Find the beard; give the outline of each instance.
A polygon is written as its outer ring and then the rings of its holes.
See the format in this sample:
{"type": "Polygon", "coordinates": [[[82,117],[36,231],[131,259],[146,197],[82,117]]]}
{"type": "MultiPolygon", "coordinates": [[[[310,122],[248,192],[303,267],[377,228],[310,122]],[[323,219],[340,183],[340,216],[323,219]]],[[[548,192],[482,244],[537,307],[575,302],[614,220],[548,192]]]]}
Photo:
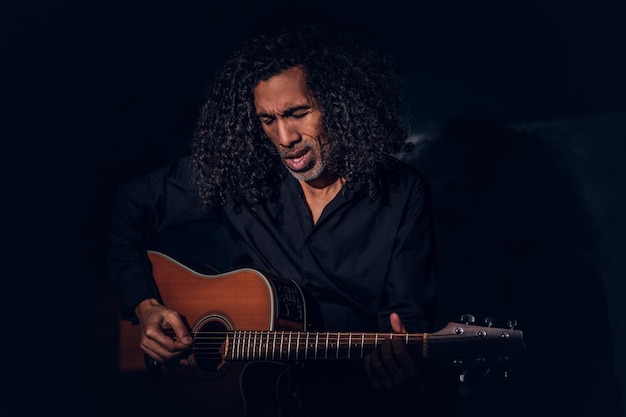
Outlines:
{"type": "Polygon", "coordinates": [[[326,171],[327,167],[324,157],[324,145],[318,147],[316,146],[305,145],[297,149],[279,149],[279,153],[283,162],[283,164],[291,174],[297,180],[306,182],[315,180],[326,171]],[[301,155],[305,158],[309,158],[308,163],[304,166],[296,168],[297,165],[289,162],[289,155],[293,156],[301,155]]]}
{"type": "Polygon", "coordinates": [[[286,166],[286,167],[293,177],[300,181],[308,182],[317,179],[326,169],[326,165],[323,161],[319,160],[314,160],[302,170],[295,171],[286,166]]]}

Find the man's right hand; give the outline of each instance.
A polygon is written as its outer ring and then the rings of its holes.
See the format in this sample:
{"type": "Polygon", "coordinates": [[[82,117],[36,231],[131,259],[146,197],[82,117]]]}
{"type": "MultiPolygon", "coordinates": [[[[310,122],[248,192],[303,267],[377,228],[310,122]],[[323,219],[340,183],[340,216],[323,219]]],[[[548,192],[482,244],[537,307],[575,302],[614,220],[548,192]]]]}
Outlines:
{"type": "Polygon", "coordinates": [[[139,320],[141,328],[141,336],[140,345],[144,352],[159,364],[177,362],[181,365],[186,366],[189,364],[187,354],[192,345],[193,341],[188,329],[181,317],[177,312],[161,304],[155,299],[146,299],[138,304],[135,309],[135,313],[139,320]]]}

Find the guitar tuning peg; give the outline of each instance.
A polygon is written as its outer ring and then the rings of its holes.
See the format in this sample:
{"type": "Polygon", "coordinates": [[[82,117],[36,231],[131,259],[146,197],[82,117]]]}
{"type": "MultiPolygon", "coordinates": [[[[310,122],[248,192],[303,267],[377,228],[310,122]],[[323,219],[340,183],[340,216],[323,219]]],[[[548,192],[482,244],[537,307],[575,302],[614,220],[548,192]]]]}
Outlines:
{"type": "Polygon", "coordinates": [[[516,327],[518,323],[516,319],[510,319],[507,321],[507,325],[510,329],[514,329],[515,325],[516,327]]]}
{"type": "Polygon", "coordinates": [[[461,321],[465,323],[467,325],[473,324],[475,321],[475,316],[474,316],[471,314],[463,314],[461,317],[461,321]]]}
{"type": "Polygon", "coordinates": [[[493,317],[489,316],[484,319],[484,324],[488,327],[492,327],[495,321],[493,317]]]}

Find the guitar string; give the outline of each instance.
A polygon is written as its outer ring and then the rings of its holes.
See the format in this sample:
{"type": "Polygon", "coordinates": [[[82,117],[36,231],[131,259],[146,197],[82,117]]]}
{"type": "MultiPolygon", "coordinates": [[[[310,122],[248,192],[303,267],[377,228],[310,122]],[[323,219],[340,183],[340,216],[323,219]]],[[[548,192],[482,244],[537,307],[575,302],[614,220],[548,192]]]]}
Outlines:
{"type": "MultiPolygon", "coordinates": [[[[219,351],[228,337],[232,345],[229,358],[267,358],[269,354],[276,355],[281,359],[284,355],[288,358],[293,356],[297,358],[309,351],[316,352],[329,349],[337,353],[337,358],[345,358],[338,355],[340,351],[347,355],[359,349],[376,347],[385,337],[381,339],[380,336],[398,337],[397,334],[357,333],[362,335],[360,343],[351,343],[353,332],[309,332],[248,330],[244,331],[239,331],[215,332],[195,332],[196,337],[193,352],[196,357],[204,359],[210,358],[221,359],[223,354],[219,351]],[[315,333],[317,342],[305,344],[301,343],[303,338],[315,333]],[[269,348],[269,344],[279,339],[279,350],[269,348]],[[322,342],[318,343],[321,335],[322,342]]],[[[398,335],[408,342],[420,342],[427,336],[429,340],[429,349],[445,347],[452,349],[451,344],[467,340],[467,336],[459,338],[455,335],[441,334],[416,333],[398,335]],[[442,342],[447,342],[444,346],[442,342]]],[[[410,350],[419,346],[409,345],[410,350]]],[[[328,358],[328,354],[323,354],[324,358],[328,358]]]]}
{"type": "MultiPolygon", "coordinates": [[[[363,357],[364,347],[373,348],[387,338],[375,333],[362,333],[361,343],[352,343],[354,333],[346,332],[294,332],[252,331],[204,332],[196,332],[196,341],[192,352],[197,359],[206,360],[222,360],[223,354],[220,350],[229,336],[232,345],[229,358],[267,358],[271,355],[280,359],[295,357],[297,359],[309,352],[316,352],[311,355],[316,359],[318,351],[326,351],[321,357],[328,358],[327,349],[336,352],[335,358],[340,359],[349,358],[353,352],[361,350],[359,357],[363,357]],[[318,342],[314,343],[303,344],[301,340],[314,333],[318,342]],[[269,348],[269,344],[275,341],[279,338],[279,350],[269,348]]],[[[390,338],[401,336],[407,341],[422,341],[424,334],[384,334],[390,338]]]]}

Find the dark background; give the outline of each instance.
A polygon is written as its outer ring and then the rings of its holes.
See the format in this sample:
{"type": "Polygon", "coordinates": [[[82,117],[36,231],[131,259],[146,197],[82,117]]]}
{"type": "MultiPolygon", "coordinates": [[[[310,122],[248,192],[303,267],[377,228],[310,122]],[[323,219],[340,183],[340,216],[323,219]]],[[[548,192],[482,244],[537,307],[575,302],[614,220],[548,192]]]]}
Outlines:
{"type": "Polygon", "coordinates": [[[118,1],[100,2],[42,1],[5,6],[1,15],[6,127],[7,207],[36,221],[33,230],[7,216],[7,229],[18,229],[9,245],[20,253],[7,264],[21,271],[6,280],[20,284],[5,296],[10,322],[18,325],[5,345],[8,369],[16,374],[0,398],[3,415],[29,415],[36,407],[79,415],[103,415],[116,407],[115,386],[114,315],[106,301],[102,261],[108,211],[113,190],[121,183],[184,154],[205,87],[224,55],[255,29],[288,21],[329,20],[370,36],[393,54],[406,81],[413,112],[413,133],[418,146],[410,158],[432,182],[441,280],[440,324],[456,320],[463,312],[496,316],[500,323],[515,315],[528,341],[530,362],[509,391],[494,390],[492,397],[506,398],[506,414],[522,414],[537,407],[558,415],[620,415],[626,392],[624,298],[626,294],[624,254],[624,144],[626,125],[623,6],[610,2],[527,1],[523,2],[382,2],[369,5],[334,2],[210,2],[118,1]]]}

